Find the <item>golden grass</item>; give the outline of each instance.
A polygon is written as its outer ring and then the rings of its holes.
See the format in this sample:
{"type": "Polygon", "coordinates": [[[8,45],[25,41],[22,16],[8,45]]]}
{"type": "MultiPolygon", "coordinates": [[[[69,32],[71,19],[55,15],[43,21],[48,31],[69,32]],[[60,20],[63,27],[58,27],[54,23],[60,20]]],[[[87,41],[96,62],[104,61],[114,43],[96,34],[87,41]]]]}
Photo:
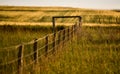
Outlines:
{"type": "Polygon", "coordinates": [[[83,23],[82,26],[99,26],[103,27],[110,26],[120,26],[119,24],[102,24],[90,23],[83,23]]]}
{"type": "MultiPolygon", "coordinates": [[[[116,17],[120,16],[120,13],[118,12],[113,11],[109,10],[100,10],[84,9],[75,8],[65,7],[18,7],[10,6],[12,7],[6,6],[0,6],[0,21],[3,21],[7,22],[5,21],[18,22],[52,22],[52,17],[55,16],[82,16],[84,18],[85,16],[94,17],[96,15],[102,16],[106,16],[110,17],[108,16],[116,17]]],[[[70,19],[69,21],[71,21],[70,19]]]]}
{"type": "MultiPolygon", "coordinates": [[[[69,42],[63,50],[60,49],[60,53],[58,50],[58,54],[54,55],[52,55],[52,57],[47,60],[44,58],[40,61],[40,65],[37,69],[38,72],[40,69],[40,74],[58,74],[56,73],[65,74],[80,74],[78,73],[87,74],[107,74],[105,73],[112,74],[116,73],[120,73],[119,63],[120,65],[119,58],[120,53],[119,51],[120,45],[119,43],[120,39],[119,28],[118,24],[97,24],[96,22],[92,23],[86,23],[86,22],[82,24],[82,32],[77,36],[80,38],[74,38],[74,39],[70,44],[69,42]],[[105,27],[107,26],[113,26],[111,27],[105,27]],[[88,27],[88,26],[92,26],[93,27],[88,27]],[[103,27],[98,27],[101,26],[103,27]]],[[[14,26],[10,32],[7,27],[5,27],[6,29],[1,30],[0,36],[2,38],[0,43],[2,47],[7,46],[11,44],[15,45],[17,41],[17,43],[25,42],[31,40],[36,37],[40,37],[50,33],[51,28],[49,27],[43,28],[45,27],[40,28],[37,26],[34,27],[34,25],[38,25],[47,26],[51,25],[52,27],[52,17],[55,16],[73,16],[77,15],[78,16],[82,16],[84,20],[84,15],[90,16],[86,19],[89,19],[90,21],[90,17],[94,17],[96,15],[103,16],[104,19],[103,15],[115,17],[120,16],[120,13],[118,12],[107,10],[97,10],[85,9],[71,8],[65,7],[67,8],[61,7],[19,7],[9,6],[11,7],[5,6],[0,6],[0,25],[31,25],[27,27],[24,29],[28,28],[28,30],[17,30],[16,32],[14,26]],[[41,31],[36,31],[36,30],[40,30],[41,31]]],[[[58,19],[55,21],[57,21],[56,25],[68,25],[66,26],[73,25],[76,21],[76,19],[65,19],[67,20],[62,19],[58,19]]],[[[27,70],[26,70],[28,74],[34,74],[31,69],[27,70]]],[[[2,61],[4,60],[3,56],[6,54],[2,53],[0,55],[2,61]]],[[[14,58],[18,56],[10,56],[7,55],[6,57],[14,58]]],[[[25,64],[33,61],[29,60],[29,62],[25,62],[25,64]]],[[[15,52],[11,52],[11,55],[14,53],[18,54],[14,51],[15,52]]],[[[9,66],[10,68],[14,68],[14,66],[9,66]]],[[[19,29],[21,27],[17,26],[15,26],[19,29]]],[[[10,69],[7,73],[9,72],[9,74],[11,70],[10,69]]],[[[29,53],[28,49],[26,53],[29,53]]],[[[30,68],[33,66],[29,66],[30,68]]],[[[33,49],[33,46],[29,46],[32,47],[33,49]]]]}

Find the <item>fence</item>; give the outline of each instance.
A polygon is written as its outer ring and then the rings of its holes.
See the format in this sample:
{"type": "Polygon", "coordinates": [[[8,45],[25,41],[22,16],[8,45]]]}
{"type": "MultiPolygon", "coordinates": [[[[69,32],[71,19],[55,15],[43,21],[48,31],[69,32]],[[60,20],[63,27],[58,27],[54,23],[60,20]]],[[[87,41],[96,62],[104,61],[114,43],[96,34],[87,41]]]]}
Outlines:
{"type": "Polygon", "coordinates": [[[44,55],[44,57],[48,57],[50,53],[51,54],[55,54],[55,53],[58,49],[58,47],[64,47],[65,43],[72,39],[78,30],[80,26],[76,23],[75,25],[71,26],[68,27],[64,29],[54,33],[50,34],[47,34],[49,35],[42,37],[44,38],[40,38],[30,41],[32,42],[24,43],[19,45],[6,48],[1,49],[0,52],[1,56],[5,56],[4,57],[0,57],[0,74],[21,74],[25,73],[26,74],[28,71],[35,72],[34,68],[37,67],[40,62],[41,59],[44,55]]]}
{"type": "Polygon", "coordinates": [[[83,19],[83,22],[86,23],[92,23],[105,24],[120,24],[120,16],[116,16],[104,15],[82,15],[83,19]]]}

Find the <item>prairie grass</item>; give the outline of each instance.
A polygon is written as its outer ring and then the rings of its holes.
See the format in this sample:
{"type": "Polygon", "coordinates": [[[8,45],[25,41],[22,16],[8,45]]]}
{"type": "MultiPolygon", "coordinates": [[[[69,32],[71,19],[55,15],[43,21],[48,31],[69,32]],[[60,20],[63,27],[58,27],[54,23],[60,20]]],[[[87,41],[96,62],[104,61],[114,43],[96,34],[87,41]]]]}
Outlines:
{"type": "MultiPolygon", "coordinates": [[[[77,37],[74,37],[72,41],[68,42],[65,46],[62,46],[65,48],[59,47],[58,46],[59,50],[57,50],[55,55],[49,55],[49,57],[44,57],[39,60],[39,64],[36,70],[37,74],[89,74],[120,74],[120,45],[120,26],[118,26],[120,23],[120,13],[112,10],[101,10],[81,9],[76,8],[50,7],[24,7],[4,6],[0,6],[0,48],[2,48],[12,46],[19,44],[23,42],[28,42],[37,38],[40,38],[50,33],[52,33],[51,21],[53,16],[58,16],[77,15],[82,16],[83,22],[84,23],[89,25],[90,24],[99,24],[99,26],[82,26],[82,27],[79,33],[78,31],[77,37]],[[43,24],[45,26],[43,26],[39,24],[43,24]],[[50,24],[49,26],[46,24],[50,24]],[[101,27],[101,25],[103,26],[105,27],[101,27]],[[106,24],[106,26],[103,25],[106,24]]],[[[10,51],[0,52],[0,64],[4,62],[8,62],[10,60],[18,58],[19,57],[15,56],[18,52],[17,50],[13,51],[15,49],[14,48],[10,51]],[[7,55],[5,54],[10,53],[7,55]]],[[[0,73],[2,74],[7,73],[5,74],[12,73],[16,68],[17,70],[17,63],[14,63],[16,64],[5,66],[0,66],[0,73]],[[4,70],[10,70],[5,72],[4,71],[4,70]]],[[[63,22],[68,23],[72,23],[76,22],[77,19],[57,19],[58,24],[63,22]]],[[[33,64],[26,68],[28,69],[24,69],[25,72],[22,73],[26,74],[35,74],[35,72],[33,69],[33,64]]],[[[28,54],[32,52],[33,45],[27,45],[29,46],[25,46],[25,53],[23,54],[28,54]]],[[[31,63],[33,59],[33,55],[29,57],[25,58],[24,63],[25,65],[31,63]]],[[[60,30],[65,28],[67,26],[58,26],[55,30],[60,30]]]]}
{"type": "Polygon", "coordinates": [[[57,73],[64,74],[107,74],[119,74],[120,72],[120,53],[120,31],[120,27],[82,27],[82,31],[80,35],[78,36],[77,40],[75,39],[71,42],[62,50],[61,51],[63,52],[57,52],[56,56],[49,57],[51,58],[47,60],[45,61],[44,59],[40,66],[41,72],[41,74],[59,74],[57,73]]]}
{"type": "MultiPolygon", "coordinates": [[[[53,54],[51,55],[51,54],[48,57],[44,57],[39,60],[39,66],[36,68],[36,70],[34,71],[33,65],[31,65],[28,67],[25,68],[23,73],[28,74],[28,73],[32,73],[35,74],[35,73],[40,73],[40,74],[57,74],[57,73],[67,74],[70,73],[71,74],[78,74],[81,73],[81,74],[105,74],[108,73],[108,74],[113,74],[116,73],[116,74],[119,74],[120,73],[120,27],[119,26],[112,26],[112,27],[108,26],[106,27],[100,27],[100,26],[91,26],[90,28],[89,26],[84,26],[81,28],[82,30],[79,30],[78,35],[77,37],[74,37],[73,40],[67,43],[65,46],[63,46],[64,48],[59,47],[59,50],[57,50],[55,55],[53,54]]],[[[5,38],[9,40],[10,35],[12,35],[14,33],[15,34],[15,37],[20,38],[16,40],[16,42],[19,42],[20,39],[21,39],[21,42],[29,39],[28,38],[33,38],[35,36],[32,34],[37,33],[35,37],[41,36],[41,34],[39,35],[39,33],[38,32],[42,32],[43,34],[44,32],[48,33],[47,32],[50,32],[50,30],[49,31],[50,27],[48,28],[48,27],[45,27],[45,30],[43,26],[42,29],[40,29],[41,27],[38,27],[33,26],[11,26],[8,28],[8,26],[2,26],[0,30],[1,32],[3,30],[6,29],[5,31],[3,31],[2,36],[5,34],[5,37],[3,37],[3,39],[5,38]],[[27,38],[24,38],[23,34],[26,35],[27,38]],[[12,34],[10,34],[10,35],[8,34],[9,32],[12,31],[12,34]],[[6,35],[9,35],[9,37],[6,36],[6,35]],[[18,33],[18,32],[21,32],[21,33],[18,33]],[[5,32],[7,33],[5,34],[5,32]],[[26,33],[24,34],[24,32],[26,33]],[[29,34],[31,34],[30,36],[29,34]]],[[[10,60],[11,59],[17,58],[17,56],[14,56],[18,54],[16,52],[18,52],[18,51],[11,51],[9,52],[9,58],[8,59],[10,60]]],[[[10,65],[10,66],[6,67],[6,69],[9,68],[9,71],[8,72],[11,72],[11,70],[13,70],[16,69],[16,66],[17,66],[15,63],[14,65],[10,65]]],[[[25,50],[25,53],[24,54],[28,54],[31,53],[31,50],[30,50],[33,47],[30,45],[25,47],[25,49],[27,48],[29,48],[29,50],[25,50]]],[[[30,57],[25,59],[26,62],[23,63],[26,64],[32,62],[32,61],[29,61],[32,57],[30,57]]],[[[11,42],[8,41],[6,40],[6,41],[4,39],[5,43],[8,43],[8,44],[15,40],[14,39],[11,39],[11,42]]],[[[8,57],[8,55],[4,56],[5,53],[1,53],[1,59],[2,59],[2,56],[8,57]]],[[[2,45],[1,47],[3,47],[2,45]]]]}
{"type": "MultiPolygon", "coordinates": [[[[47,35],[48,34],[52,33],[52,26],[47,26],[33,25],[34,26],[26,25],[21,26],[19,25],[0,25],[0,48],[2,48],[16,45],[20,44],[24,42],[28,42],[37,38],[41,38],[47,35]]],[[[57,31],[65,28],[65,26],[59,25],[61,26],[56,26],[56,29],[57,31]]]]}
{"type": "MultiPolygon", "coordinates": [[[[6,21],[4,22],[37,22],[35,23],[40,22],[52,22],[52,17],[55,16],[82,16],[84,24],[85,23],[94,23],[109,24],[120,24],[120,13],[112,10],[100,10],[84,9],[73,8],[53,7],[18,7],[10,6],[12,7],[8,6],[0,6],[0,21],[2,22],[6,21]]],[[[74,19],[70,19],[62,20],[64,19],[60,19],[56,22],[67,22],[65,23],[75,22],[75,20],[74,19]]]]}
{"type": "MultiPolygon", "coordinates": [[[[52,26],[42,26],[36,25],[32,26],[26,25],[27,26],[23,25],[24,26],[16,25],[1,25],[0,28],[0,73],[5,74],[9,73],[10,71],[10,74],[16,73],[18,70],[18,63],[16,61],[13,63],[7,64],[6,66],[5,62],[6,63],[10,62],[16,59],[18,59],[18,55],[19,51],[17,46],[19,46],[21,44],[30,42],[36,39],[44,37],[49,34],[52,33],[52,26]],[[1,65],[4,63],[5,65],[1,65]]],[[[34,61],[33,58],[33,42],[32,44],[24,45],[24,50],[23,54],[24,56],[28,56],[26,57],[24,57],[24,66],[28,65],[29,64],[34,61]],[[31,55],[29,56],[26,55],[31,55]],[[32,56],[31,54],[32,52],[32,56]]],[[[25,73],[29,73],[29,72],[33,71],[33,65],[29,65],[31,66],[25,68],[24,71],[25,69],[25,73]]],[[[56,28],[56,31],[58,31],[63,29],[67,26],[56,26],[55,30],[56,28]]],[[[39,45],[38,48],[42,47],[42,44],[44,47],[44,38],[43,40],[38,42],[39,45]]],[[[44,54],[44,50],[42,50],[39,52],[39,56],[42,56],[40,55],[44,54]]]]}

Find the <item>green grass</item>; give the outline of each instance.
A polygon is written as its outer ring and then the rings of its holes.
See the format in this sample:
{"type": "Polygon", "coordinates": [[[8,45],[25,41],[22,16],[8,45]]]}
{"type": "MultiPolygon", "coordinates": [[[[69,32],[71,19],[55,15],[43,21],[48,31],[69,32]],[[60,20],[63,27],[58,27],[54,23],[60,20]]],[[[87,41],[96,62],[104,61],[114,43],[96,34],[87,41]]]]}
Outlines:
{"type": "MultiPolygon", "coordinates": [[[[98,27],[100,26],[94,27],[88,27],[83,26],[81,32],[77,34],[79,38],[73,38],[72,42],[68,43],[62,48],[59,47],[59,49],[56,54],[48,58],[44,57],[40,59],[39,60],[39,64],[36,70],[36,72],[37,72],[41,74],[59,74],[57,73],[64,74],[119,74],[120,72],[120,49],[120,26],[112,27],[98,27]]],[[[0,6],[0,58],[0,63],[5,63],[14,59],[18,58],[18,50],[15,49],[17,48],[9,48],[6,50],[2,49],[2,48],[16,45],[20,44],[24,42],[28,42],[37,38],[40,38],[50,33],[52,33],[52,27],[50,26],[37,26],[39,25],[29,26],[33,23],[40,23],[44,22],[51,23],[52,19],[52,16],[56,16],[79,15],[83,17],[83,23],[91,23],[112,24],[118,24],[119,26],[120,13],[115,11],[105,10],[99,10],[83,9],[73,8],[53,7],[24,7],[4,6],[0,6]],[[17,25],[18,23],[22,25],[21,23],[26,24],[24,23],[30,24],[30,25],[25,25],[23,26],[17,25]],[[111,20],[109,23],[109,19],[111,20]],[[101,18],[100,20],[98,19],[101,18]]],[[[11,73],[16,70],[18,65],[16,61],[14,64],[10,64],[6,66],[2,66],[0,65],[0,73],[2,74],[7,73],[5,74],[11,73]]],[[[29,44],[24,46],[24,56],[25,56],[30,53],[33,52],[33,44],[29,44]]],[[[35,74],[34,68],[32,64],[28,68],[28,69],[24,68],[24,74],[35,74]]],[[[60,22],[71,23],[76,22],[76,19],[57,19],[58,24],[60,22]]],[[[25,57],[24,60],[24,65],[26,65],[32,62],[33,60],[33,56],[29,56],[31,57],[25,57]]],[[[59,26],[55,29],[60,30],[65,28],[65,26],[59,26]]],[[[39,42],[40,45],[43,42],[39,42]]],[[[43,52],[38,52],[40,53],[44,52],[42,51],[43,52]]]]}
{"type": "Polygon", "coordinates": [[[51,58],[46,61],[43,60],[43,63],[40,65],[41,69],[41,74],[59,74],[57,73],[64,74],[119,74],[120,72],[120,53],[120,31],[120,27],[82,27],[82,31],[80,35],[77,37],[79,37],[77,41],[76,38],[72,43],[68,44],[67,45],[63,50],[57,52],[56,56],[52,56],[51,58]]]}
{"type": "MultiPolygon", "coordinates": [[[[37,38],[41,38],[47,35],[48,34],[52,33],[52,26],[34,26],[36,25],[32,26],[27,26],[13,25],[1,25],[0,28],[0,48],[2,48],[16,45],[20,44],[24,42],[24,43],[31,42],[29,41],[33,40],[37,38]]],[[[65,28],[65,26],[57,26],[56,29],[58,31],[65,28]]]]}
{"type": "MultiPolygon", "coordinates": [[[[115,74],[113,73],[119,74],[120,72],[120,50],[120,28],[119,26],[115,27],[88,27],[83,26],[81,32],[78,33],[78,38],[74,38],[72,42],[68,43],[63,47],[65,48],[60,48],[56,53],[56,54],[48,58],[44,57],[41,59],[39,59],[39,66],[38,66],[36,71],[33,70],[33,65],[29,66],[26,70],[26,68],[23,69],[25,70],[24,73],[32,73],[34,74],[36,72],[43,74],[54,74],[58,73],[67,74],[80,74],[78,73],[85,74],[107,74],[105,73],[111,74],[115,74]]],[[[50,33],[50,26],[48,29],[48,27],[34,26],[2,26],[0,30],[2,33],[0,37],[3,37],[3,41],[5,41],[5,43],[11,44],[14,40],[14,38],[17,38],[14,43],[17,42],[27,41],[29,37],[30,38],[32,39],[35,37],[39,37],[43,36],[47,33],[50,33]],[[13,39],[9,39],[12,38],[13,36],[13,39]],[[42,32],[43,34],[40,33],[42,32]],[[6,39],[8,40],[5,40],[6,39]]],[[[9,54],[8,54],[5,53],[9,51],[6,51],[1,53],[0,60],[1,58],[0,62],[1,62],[14,59],[18,57],[16,56],[18,52],[17,50],[13,51],[15,50],[10,49],[9,54]],[[6,58],[4,58],[2,59],[3,56],[6,58]],[[4,55],[7,54],[5,56],[4,55]]],[[[17,62],[14,64],[9,64],[9,66],[0,66],[1,70],[5,68],[5,69],[9,69],[8,73],[9,72],[13,71],[11,70],[16,70],[17,66],[17,62]]],[[[24,51],[24,56],[32,52],[33,45],[26,45],[24,51]]],[[[31,56],[24,59],[24,64],[29,64],[32,60],[30,59],[34,58],[31,56]]],[[[1,46],[2,47],[5,45],[1,46]]],[[[2,73],[4,73],[3,71],[2,73]]],[[[4,42],[3,43],[4,45],[4,42]]]]}
{"type": "MultiPolygon", "coordinates": [[[[0,73],[4,73],[5,74],[11,72],[11,74],[16,71],[17,71],[17,68],[18,64],[19,63],[15,62],[11,64],[5,65],[1,65],[1,64],[5,63],[9,63],[7,62],[12,61],[18,58],[18,52],[19,52],[18,48],[16,48],[15,46],[20,44],[27,43],[36,39],[44,37],[47,35],[52,33],[52,28],[53,30],[52,26],[37,26],[39,25],[30,26],[26,25],[28,26],[12,25],[1,25],[0,28],[0,69],[0,73]],[[6,72],[6,70],[8,70],[9,68],[9,71],[6,72]],[[12,46],[13,46],[15,47],[11,47],[12,46]]],[[[25,56],[31,54],[29,53],[33,53],[33,43],[25,45],[24,46],[24,50],[23,55],[25,56]]],[[[24,57],[24,65],[27,65],[33,61],[33,56],[30,55],[29,57],[24,57]]],[[[38,41],[38,50],[41,47],[43,47],[45,43],[44,44],[45,40],[44,42],[45,39],[38,41]]],[[[67,26],[56,26],[56,31],[58,31],[63,29],[67,26]]],[[[24,70],[33,71],[32,68],[33,70],[32,66],[28,66],[30,67],[28,69],[24,68],[26,69],[24,70]]],[[[41,51],[40,49],[39,56],[42,54],[44,54],[44,49],[42,49],[41,51]]]]}

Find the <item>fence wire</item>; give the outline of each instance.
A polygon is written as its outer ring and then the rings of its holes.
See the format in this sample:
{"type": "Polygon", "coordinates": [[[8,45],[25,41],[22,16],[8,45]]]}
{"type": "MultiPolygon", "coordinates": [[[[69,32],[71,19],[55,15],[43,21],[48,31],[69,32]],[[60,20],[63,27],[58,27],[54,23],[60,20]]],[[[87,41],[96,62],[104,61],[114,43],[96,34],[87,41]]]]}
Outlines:
{"type": "Polygon", "coordinates": [[[0,57],[0,74],[7,74],[9,69],[9,73],[12,74],[17,74],[19,73],[19,65],[20,66],[22,70],[20,71],[23,71],[25,74],[27,70],[31,71],[32,69],[32,68],[36,62],[36,61],[40,62],[40,58],[44,57],[43,56],[47,57],[55,53],[56,50],[57,52],[58,47],[62,46],[63,48],[64,46],[64,44],[71,39],[72,39],[73,35],[75,35],[75,33],[77,29],[78,26],[74,25],[73,26],[66,28],[55,33],[53,33],[43,37],[44,38],[40,38],[30,41],[31,42],[21,44],[14,46],[3,48],[3,50],[0,50],[0,54],[4,56],[0,57]],[[22,46],[24,47],[21,47],[22,46]],[[8,56],[5,56],[6,55],[8,56]]]}

